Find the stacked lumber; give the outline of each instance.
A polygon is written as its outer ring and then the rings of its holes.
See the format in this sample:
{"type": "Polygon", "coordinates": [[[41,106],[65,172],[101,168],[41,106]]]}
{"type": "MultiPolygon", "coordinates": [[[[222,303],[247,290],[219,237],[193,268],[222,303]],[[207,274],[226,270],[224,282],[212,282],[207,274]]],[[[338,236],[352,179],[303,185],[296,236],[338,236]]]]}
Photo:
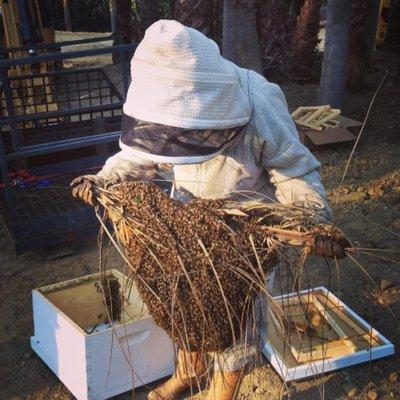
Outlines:
{"type": "Polygon", "coordinates": [[[325,129],[338,127],[340,124],[337,118],[341,113],[341,109],[334,109],[327,105],[322,106],[314,106],[300,107],[295,110],[291,115],[297,125],[298,125],[318,131],[325,129]]]}

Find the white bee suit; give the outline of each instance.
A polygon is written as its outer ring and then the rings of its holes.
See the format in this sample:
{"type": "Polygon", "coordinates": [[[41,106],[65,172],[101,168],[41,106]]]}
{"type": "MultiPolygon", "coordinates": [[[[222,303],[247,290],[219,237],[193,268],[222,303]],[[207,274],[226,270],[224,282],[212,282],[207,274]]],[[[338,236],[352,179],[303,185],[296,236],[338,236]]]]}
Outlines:
{"type": "MultiPolygon", "coordinates": [[[[311,207],[320,215],[322,220],[330,220],[331,213],[319,173],[320,164],[307,148],[300,143],[295,125],[289,113],[284,96],[280,88],[255,72],[238,67],[221,56],[217,45],[202,34],[175,21],[162,20],[155,23],[147,31],[132,60],[132,81],[124,108],[125,119],[129,133],[121,138],[121,151],[108,160],[97,176],[111,181],[153,177],[161,164],[172,164],[174,178],[174,197],[182,200],[192,197],[207,199],[229,198],[241,194],[289,205],[299,204],[311,207]],[[148,127],[144,131],[134,125],[138,119],[148,127]]],[[[247,361],[251,351],[226,351],[225,361],[216,363],[216,369],[239,370],[247,361]]]]}

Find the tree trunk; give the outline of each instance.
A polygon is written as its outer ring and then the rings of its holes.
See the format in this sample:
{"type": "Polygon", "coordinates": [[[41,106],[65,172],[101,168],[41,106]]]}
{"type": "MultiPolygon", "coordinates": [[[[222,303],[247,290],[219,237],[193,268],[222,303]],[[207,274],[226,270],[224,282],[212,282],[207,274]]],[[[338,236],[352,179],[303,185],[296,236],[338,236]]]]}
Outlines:
{"type": "Polygon", "coordinates": [[[367,6],[366,29],[367,60],[368,67],[371,71],[373,66],[375,57],[377,31],[379,18],[380,6],[380,2],[375,0],[368,0],[367,6]]]}
{"type": "Polygon", "coordinates": [[[385,45],[391,46],[396,45],[400,42],[400,0],[392,0],[391,3],[388,20],[388,27],[386,36],[385,41],[385,45]]]}
{"type": "Polygon", "coordinates": [[[259,3],[257,11],[257,22],[260,41],[262,64],[264,73],[273,74],[278,71],[280,72],[285,65],[289,51],[290,44],[293,34],[296,18],[296,11],[299,7],[298,1],[290,7],[286,1],[278,0],[267,0],[259,3]]]}
{"type": "MultiPolygon", "coordinates": [[[[115,30],[113,33],[115,34],[114,45],[127,44],[132,42],[133,30],[134,23],[133,19],[132,4],[132,0],[115,0],[115,30]]],[[[115,52],[112,57],[114,65],[120,61],[120,56],[115,52]]]]}
{"type": "Polygon", "coordinates": [[[70,1],[68,0],[63,0],[63,5],[64,19],[65,27],[67,31],[72,31],[71,15],[70,10],[70,1]]]}
{"type": "Polygon", "coordinates": [[[326,27],[326,32],[325,47],[320,87],[320,104],[327,104],[337,108],[341,108],[345,99],[346,77],[346,69],[348,50],[350,25],[352,13],[352,4],[347,0],[328,0],[328,11],[326,27]]]}
{"type": "Polygon", "coordinates": [[[379,3],[374,0],[354,0],[353,5],[353,15],[351,23],[351,27],[349,43],[349,49],[347,75],[347,86],[352,91],[358,91],[364,88],[366,83],[366,73],[372,68],[374,57],[377,23],[379,11],[379,3]]]}
{"type": "Polygon", "coordinates": [[[173,4],[173,18],[178,21],[185,25],[193,28],[198,30],[203,33],[207,36],[211,36],[211,31],[212,21],[210,17],[212,14],[212,0],[206,0],[202,1],[196,0],[175,0],[173,4]]]}
{"type": "Polygon", "coordinates": [[[115,23],[115,31],[118,36],[117,44],[122,44],[131,43],[132,39],[133,26],[132,0],[116,0],[115,23]]]}
{"type": "Polygon", "coordinates": [[[117,4],[117,0],[109,0],[110,17],[111,23],[111,31],[112,33],[116,33],[117,29],[116,14],[117,4]]]}
{"type": "Polygon", "coordinates": [[[243,4],[235,4],[235,0],[224,0],[223,21],[223,56],[241,67],[252,69],[262,74],[261,54],[258,34],[257,30],[255,10],[251,1],[248,1],[250,7],[244,7],[243,4]]]}
{"type": "Polygon", "coordinates": [[[347,67],[347,86],[350,91],[360,91],[365,85],[365,72],[367,68],[367,61],[366,56],[367,52],[366,31],[367,1],[369,0],[353,0],[353,14],[351,22],[349,41],[349,47],[347,67]]]}
{"type": "Polygon", "coordinates": [[[319,37],[318,36],[320,28],[320,14],[321,0],[305,0],[299,14],[290,47],[290,54],[287,69],[287,73],[290,78],[294,80],[301,81],[309,80],[312,76],[313,67],[315,60],[316,52],[319,41],[319,37]]]}
{"type": "Polygon", "coordinates": [[[136,0],[138,17],[140,26],[143,34],[147,28],[159,19],[159,0],[136,0]]]}

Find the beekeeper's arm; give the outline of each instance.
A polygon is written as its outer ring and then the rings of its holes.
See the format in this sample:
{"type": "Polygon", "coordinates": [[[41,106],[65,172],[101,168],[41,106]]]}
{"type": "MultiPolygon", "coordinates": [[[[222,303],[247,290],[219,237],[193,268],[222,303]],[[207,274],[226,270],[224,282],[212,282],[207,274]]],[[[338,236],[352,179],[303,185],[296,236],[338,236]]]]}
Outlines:
{"type": "Polygon", "coordinates": [[[155,163],[139,158],[133,158],[131,154],[129,157],[123,149],[108,159],[102,169],[96,175],[85,175],[75,178],[71,183],[73,197],[82,199],[87,203],[94,206],[95,205],[95,201],[92,190],[94,185],[105,187],[117,183],[137,179],[152,179],[156,174],[159,169],[155,163]]]}
{"type": "Polygon", "coordinates": [[[304,145],[300,143],[296,127],[289,113],[284,95],[277,85],[269,83],[260,75],[250,71],[250,75],[254,106],[254,117],[259,140],[262,147],[262,163],[270,175],[271,182],[275,185],[277,198],[283,205],[293,205],[306,206],[314,209],[323,222],[331,219],[331,210],[326,198],[326,194],[319,173],[320,164],[304,145]]]}

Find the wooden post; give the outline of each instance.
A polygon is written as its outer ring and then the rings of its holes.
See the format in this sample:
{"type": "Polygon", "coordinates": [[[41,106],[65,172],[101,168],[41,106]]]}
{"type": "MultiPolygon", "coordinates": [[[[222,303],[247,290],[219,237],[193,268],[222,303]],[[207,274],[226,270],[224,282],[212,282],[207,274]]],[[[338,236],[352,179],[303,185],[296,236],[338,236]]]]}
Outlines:
{"type": "Polygon", "coordinates": [[[326,28],[325,46],[320,86],[319,104],[328,104],[335,108],[342,108],[345,96],[348,47],[350,24],[352,13],[352,2],[345,0],[328,0],[328,10],[326,28]]]}
{"type": "Polygon", "coordinates": [[[67,31],[72,31],[71,15],[70,10],[70,0],[63,0],[63,5],[64,19],[65,27],[67,31]]]}
{"type": "Polygon", "coordinates": [[[224,57],[241,67],[251,69],[257,72],[262,73],[261,55],[259,39],[257,30],[255,8],[247,9],[241,5],[235,4],[234,0],[224,0],[223,21],[223,43],[222,48],[224,57]]]}

